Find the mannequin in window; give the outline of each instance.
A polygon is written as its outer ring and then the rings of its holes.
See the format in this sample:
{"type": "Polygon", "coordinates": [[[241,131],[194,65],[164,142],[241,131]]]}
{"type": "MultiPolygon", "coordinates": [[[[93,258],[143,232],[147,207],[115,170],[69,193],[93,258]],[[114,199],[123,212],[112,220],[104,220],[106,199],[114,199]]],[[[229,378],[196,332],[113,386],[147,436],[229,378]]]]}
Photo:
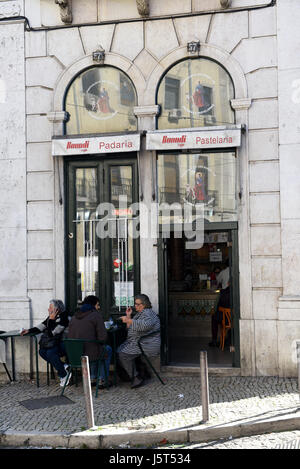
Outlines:
{"type": "Polygon", "coordinates": [[[199,80],[198,83],[195,89],[195,91],[193,95],[193,98],[195,106],[198,108],[198,112],[201,112],[204,107],[205,104],[204,99],[204,91],[203,87],[200,82],[199,80]]]}

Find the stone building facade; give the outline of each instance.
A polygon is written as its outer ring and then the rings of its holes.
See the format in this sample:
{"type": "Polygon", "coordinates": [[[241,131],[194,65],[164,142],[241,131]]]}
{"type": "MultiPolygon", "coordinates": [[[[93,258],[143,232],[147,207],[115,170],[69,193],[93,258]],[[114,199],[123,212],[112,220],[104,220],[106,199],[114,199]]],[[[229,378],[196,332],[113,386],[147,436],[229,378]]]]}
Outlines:
{"type": "MultiPolygon", "coordinates": [[[[45,318],[49,298],[61,298],[69,304],[67,243],[69,242],[67,221],[68,199],[65,154],[54,155],[55,142],[66,138],[68,125],[65,98],[71,84],[81,74],[95,66],[110,67],[121,71],[132,83],[136,92],[133,120],[136,124],[135,131],[141,135],[141,146],[136,152],[139,178],[138,189],[148,207],[157,195],[156,150],[148,150],[145,133],[156,131],[160,113],[157,91],[167,72],[177,64],[190,59],[205,58],[226,71],[232,81],[234,93],[230,100],[236,129],[242,128],[240,145],[235,148],[236,158],[238,257],[235,267],[238,278],[238,317],[235,325],[238,329],[238,370],[243,375],[268,375],[291,376],[296,375],[295,341],[300,338],[300,194],[297,151],[300,144],[299,122],[300,84],[299,32],[300,8],[298,0],[233,0],[227,3],[216,0],[151,0],[143,2],[132,0],[71,0],[64,2],[49,0],[0,0],[0,120],[1,124],[0,153],[1,194],[0,201],[0,330],[10,330],[29,326],[45,318]],[[95,62],[92,53],[99,50],[105,53],[102,63],[95,62]],[[200,43],[200,50],[187,50],[190,42],[200,43]]],[[[150,296],[155,309],[163,311],[158,243],[150,237],[139,239],[139,289],[150,296]]],[[[20,371],[28,368],[27,360],[19,358],[16,365],[20,371]]],[[[131,135],[127,130],[113,129],[120,133],[131,135]]],[[[215,127],[221,128],[224,123],[215,122],[215,127]]],[[[89,138],[84,131],[80,137],[89,138]]]]}

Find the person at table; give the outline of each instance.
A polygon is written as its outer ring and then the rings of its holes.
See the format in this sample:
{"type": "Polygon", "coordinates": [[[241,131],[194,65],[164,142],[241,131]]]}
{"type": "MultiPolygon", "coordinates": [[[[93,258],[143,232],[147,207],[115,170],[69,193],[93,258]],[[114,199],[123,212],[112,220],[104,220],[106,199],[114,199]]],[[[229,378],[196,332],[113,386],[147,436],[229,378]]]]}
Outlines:
{"type": "Polygon", "coordinates": [[[134,305],[136,314],[133,317],[133,312],[131,307],[127,308],[126,315],[121,317],[122,322],[126,324],[128,331],[127,338],[119,347],[117,351],[120,364],[127,373],[129,377],[133,376],[131,388],[136,388],[142,385],[144,380],[138,373],[134,360],[142,354],[138,345],[138,340],[144,335],[156,332],[156,334],[142,339],[141,344],[146,354],[150,356],[158,355],[160,351],[160,345],[161,341],[160,336],[160,320],[158,314],[153,311],[151,303],[147,295],[143,294],[140,294],[135,297],[134,305]]]}
{"type": "MultiPolygon", "coordinates": [[[[42,358],[53,366],[57,371],[60,381],[60,386],[64,387],[67,377],[68,364],[62,362],[61,358],[66,355],[62,340],[64,332],[68,326],[69,321],[68,314],[62,301],[57,299],[53,299],[49,301],[48,316],[43,322],[32,328],[23,330],[21,333],[22,336],[31,333],[35,334],[42,333],[39,343],[39,353],[42,358]]],[[[67,384],[68,385],[71,375],[70,373],[67,384]]]]}
{"type": "Polygon", "coordinates": [[[210,343],[209,341],[209,346],[214,347],[218,346],[217,339],[219,326],[222,324],[223,315],[221,311],[219,311],[219,307],[226,308],[231,308],[230,297],[230,283],[228,279],[227,285],[223,288],[221,289],[219,299],[215,313],[212,315],[211,320],[211,325],[212,339],[210,343]]]}
{"type": "MultiPolygon", "coordinates": [[[[78,339],[97,340],[105,342],[107,341],[107,332],[104,323],[103,315],[100,309],[100,302],[99,298],[93,295],[90,295],[84,299],[82,305],[72,318],[69,325],[68,338],[73,339],[78,339]]],[[[96,382],[98,370],[98,361],[103,351],[103,346],[105,349],[105,364],[107,375],[108,377],[112,351],[111,346],[87,342],[84,346],[84,353],[89,357],[90,375],[92,386],[96,385],[96,382]]],[[[99,388],[103,389],[105,385],[105,372],[104,367],[101,363],[100,374],[99,388]]]]}

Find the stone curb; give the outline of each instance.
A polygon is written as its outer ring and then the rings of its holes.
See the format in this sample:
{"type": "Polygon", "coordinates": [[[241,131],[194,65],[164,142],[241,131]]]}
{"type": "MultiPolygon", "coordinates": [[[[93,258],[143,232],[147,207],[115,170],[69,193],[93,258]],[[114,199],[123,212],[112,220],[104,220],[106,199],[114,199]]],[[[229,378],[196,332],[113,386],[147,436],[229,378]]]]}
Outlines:
{"type": "Polygon", "coordinates": [[[61,447],[70,449],[75,448],[89,449],[126,448],[141,446],[150,446],[155,444],[190,443],[198,443],[221,439],[247,437],[267,433],[298,430],[300,429],[300,411],[295,415],[287,417],[283,416],[257,421],[247,421],[237,424],[233,423],[213,426],[211,427],[204,426],[194,427],[190,429],[182,429],[152,432],[127,431],[113,428],[109,431],[97,430],[89,430],[82,432],[67,435],[63,433],[16,432],[8,431],[0,434],[0,448],[5,446],[22,447],[41,447],[45,446],[51,448],[61,447]]]}

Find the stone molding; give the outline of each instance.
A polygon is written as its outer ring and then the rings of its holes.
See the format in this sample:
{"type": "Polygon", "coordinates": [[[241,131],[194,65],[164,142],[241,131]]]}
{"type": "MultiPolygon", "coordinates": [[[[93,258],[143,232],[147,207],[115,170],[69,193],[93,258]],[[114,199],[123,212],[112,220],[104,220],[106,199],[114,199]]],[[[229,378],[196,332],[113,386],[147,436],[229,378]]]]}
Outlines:
{"type": "Polygon", "coordinates": [[[134,114],[138,117],[154,117],[158,115],[160,111],[160,106],[158,105],[149,105],[145,106],[140,106],[134,107],[134,111],[133,109],[134,114]]]}
{"type": "Polygon", "coordinates": [[[50,122],[55,123],[61,123],[66,121],[68,117],[68,113],[64,111],[52,111],[54,112],[50,112],[47,114],[47,118],[50,122]]]}
{"type": "Polygon", "coordinates": [[[0,4],[0,18],[4,18],[16,16],[20,16],[22,12],[20,3],[18,2],[12,2],[8,4],[8,2],[4,3],[6,4],[0,4]]]}
{"type": "Polygon", "coordinates": [[[239,111],[243,110],[247,110],[251,107],[252,101],[250,98],[244,98],[240,99],[238,98],[236,99],[232,99],[231,101],[231,105],[234,110],[239,111]]]}

